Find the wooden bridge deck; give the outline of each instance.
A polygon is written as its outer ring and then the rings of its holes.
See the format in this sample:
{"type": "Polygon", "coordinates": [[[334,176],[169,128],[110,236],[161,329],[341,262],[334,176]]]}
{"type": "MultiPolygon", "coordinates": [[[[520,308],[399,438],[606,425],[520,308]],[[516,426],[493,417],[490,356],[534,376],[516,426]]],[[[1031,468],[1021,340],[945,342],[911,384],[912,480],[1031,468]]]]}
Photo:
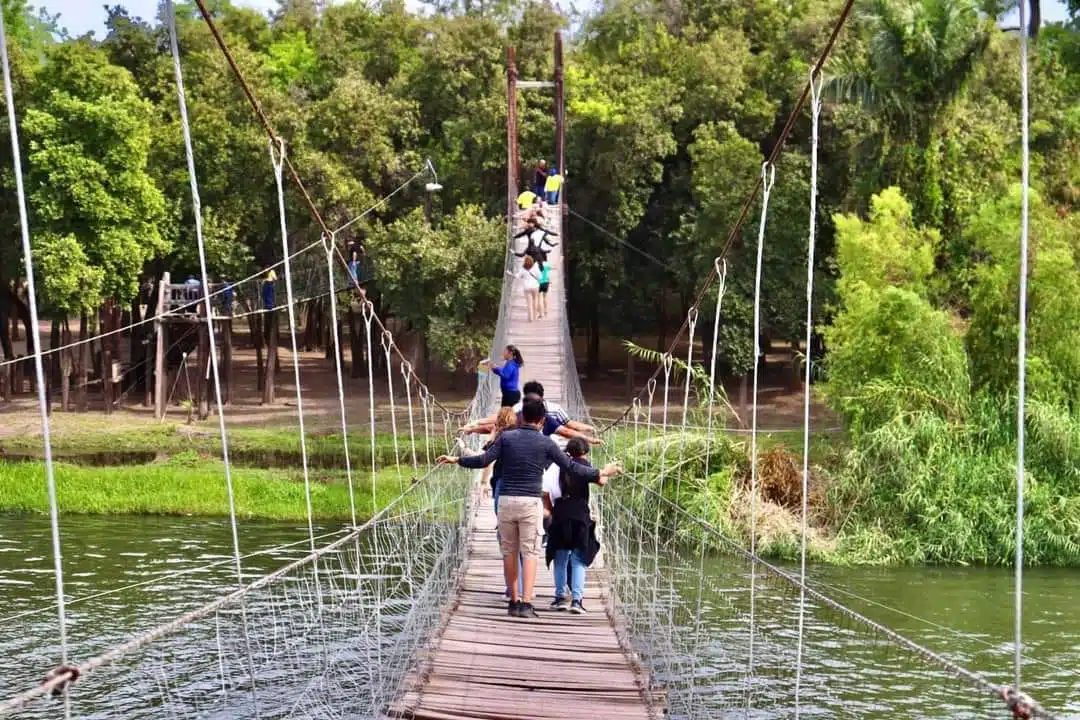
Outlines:
{"type": "MultiPolygon", "coordinates": [[[[403,692],[387,713],[391,717],[423,720],[587,718],[594,720],[632,720],[654,716],[644,694],[647,681],[632,655],[623,648],[606,608],[600,558],[587,575],[584,615],[546,610],[553,597],[553,576],[541,558],[537,573],[535,605],[540,616],[535,621],[509,617],[502,597],[504,585],[501,558],[496,540],[496,522],[490,498],[477,489],[460,589],[442,630],[403,687],[403,692]]],[[[561,340],[564,305],[561,245],[548,257],[553,268],[548,317],[529,323],[521,286],[515,287],[511,311],[510,342],[518,346],[526,360],[522,381],[536,379],[544,384],[546,398],[560,402],[563,396],[562,369],[566,360],[561,340]]]]}

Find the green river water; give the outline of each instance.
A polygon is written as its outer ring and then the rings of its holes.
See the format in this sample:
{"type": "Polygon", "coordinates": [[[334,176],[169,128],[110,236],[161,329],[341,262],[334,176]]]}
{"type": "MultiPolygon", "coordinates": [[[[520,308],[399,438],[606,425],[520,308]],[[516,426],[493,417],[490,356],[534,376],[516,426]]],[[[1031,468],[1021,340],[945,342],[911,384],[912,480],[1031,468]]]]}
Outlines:
{"type": "MultiPolygon", "coordinates": [[[[199,605],[234,586],[228,522],[201,518],[63,517],[62,535],[71,653],[77,661],[199,605]],[[223,560],[227,562],[176,578],[169,575],[223,560]]],[[[1012,571],[994,568],[817,568],[812,569],[813,581],[829,595],[999,683],[1012,680],[1012,571]]],[[[925,665],[852,623],[821,610],[808,615],[802,692],[806,714],[821,717],[907,718],[950,717],[1006,717],[999,704],[988,702],[948,676],[925,665]]],[[[0,698],[33,686],[59,659],[49,524],[42,516],[0,516],[0,698]]],[[[1024,688],[1063,717],[1080,718],[1080,569],[1031,569],[1025,577],[1024,688]]],[[[790,717],[797,606],[791,593],[772,580],[759,583],[756,602],[760,688],[743,709],[719,708],[694,715],[709,717],[790,717]]],[[[707,660],[693,663],[701,694],[734,695],[741,691],[723,685],[745,660],[741,650],[745,636],[745,594],[723,591],[745,585],[746,566],[726,558],[709,558],[705,564],[708,586],[698,640],[707,660]]],[[[307,527],[299,524],[243,522],[240,551],[247,553],[307,538],[307,527]]],[[[123,702],[94,711],[93,718],[158,717],[129,694],[123,702]]],[[[251,577],[307,552],[303,545],[244,562],[251,577]]],[[[682,594],[693,594],[697,580],[688,576],[678,580],[682,594]]],[[[163,638],[162,643],[183,644],[183,633],[163,638]]]]}

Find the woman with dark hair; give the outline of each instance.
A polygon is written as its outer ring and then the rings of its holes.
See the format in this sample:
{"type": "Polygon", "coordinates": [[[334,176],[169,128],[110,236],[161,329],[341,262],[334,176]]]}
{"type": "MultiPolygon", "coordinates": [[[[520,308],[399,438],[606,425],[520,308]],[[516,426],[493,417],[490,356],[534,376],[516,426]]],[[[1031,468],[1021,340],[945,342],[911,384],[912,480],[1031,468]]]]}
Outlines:
{"type": "Polygon", "coordinates": [[[501,407],[512,407],[521,399],[520,384],[520,371],[524,364],[523,358],[519,350],[514,345],[506,345],[503,354],[504,363],[501,367],[493,365],[489,360],[482,361],[482,365],[488,366],[493,374],[499,376],[502,395],[501,407]]]}
{"type": "MultiPolygon", "coordinates": [[[[549,566],[554,561],[555,600],[550,607],[555,610],[568,610],[576,614],[585,614],[583,599],[586,567],[591,564],[600,548],[589,507],[589,483],[562,470],[559,477],[559,496],[552,505],[549,495],[545,500],[551,507],[551,522],[546,550],[546,561],[549,566]],[[565,590],[569,583],[570,597],[566,597],[565,590]]],[[[574,437],[567,444],[566,451],[575,463],[591,466],[586,456],[589,451],[589,443],[581,437],[574,437]]],[[[601,486],[607,483],[606,477],[601,476],[594,481],[601,486]]]]}

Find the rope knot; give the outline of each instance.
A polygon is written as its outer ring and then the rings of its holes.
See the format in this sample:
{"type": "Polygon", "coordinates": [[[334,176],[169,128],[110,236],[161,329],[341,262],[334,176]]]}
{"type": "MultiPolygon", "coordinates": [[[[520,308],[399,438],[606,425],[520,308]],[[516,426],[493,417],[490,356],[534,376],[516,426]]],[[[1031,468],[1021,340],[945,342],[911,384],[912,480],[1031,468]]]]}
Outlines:
{"type": "Polygon", "coordinates": [[[408,361],[402,361],[400,365],[400,371],[402,375],[407,383],[412,373],[412,364],[408,361]]]}
{"type": "Polygon", "coordinates": [[[384,329],[382,332],[380,341],[385,354],[389,357],[393,344],[392,333],[388,330],[384,329]]]}
{"type": "Polygon", "coordinates": [[[648,381],[646,386],[649,397],[649,404],[651,408],[652,403],[652,399],[655,393],[657,385],[657,381],[655,377],[651,377],[648,381]]]}
{"type": "Polygon", "coordinates": [[[666,351],[662,357],[662,365],[664,370],[665,376],[669,376],[673,367],[674,361],[674,357],[666,351]]]}
{"type": "Polygon", "coordinates": [[[1034,717],[1034,701],[1027,695],[1011,687],[1004,687],[1000,689],[1001,698],[1012,712],[1013,718],[1029,719],[1034,717]]]}
{"type": "Polygon", "coordinates": [[[687,321],[690,328],[691,335],[692,334],[698,318],[699,311],[696,305],[689,308],[687,315],[687,321]]]}
{"type": "Polygon", "coordinates": [[[49,692],[54,697],[59,697],[72,684],[77,681],[80,675],[80,671],[77,667],[69,665],[60,665],[47,673],[41,684],[44,685],[53,685],[49,692]]]}

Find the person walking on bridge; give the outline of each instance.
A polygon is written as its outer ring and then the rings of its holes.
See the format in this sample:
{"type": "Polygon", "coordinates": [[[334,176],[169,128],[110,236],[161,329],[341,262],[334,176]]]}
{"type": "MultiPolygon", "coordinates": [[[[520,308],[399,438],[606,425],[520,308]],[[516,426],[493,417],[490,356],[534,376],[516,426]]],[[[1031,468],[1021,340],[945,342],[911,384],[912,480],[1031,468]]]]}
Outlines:
{"type": "Polygon", "coordinates": [[[521,393],[519,385],[520,371],[524,364],[523,356],[515,345],[506,345],[503,354],[504,363],[501,367],[495,366],[488,360],[481,361],[481,365],[488,367],[492,373],[500,377],[500,387],[502,394],[501,407],[512,407],[521,400],[521,393]]]}
{"type": "Polygon", "coordinates": [[[548,170],[545,159],[540,159],[534,173],[534,177],[532,187],[532,191],[542,199],[544,196],[546,183],[548,175],[548,170]]]}
{"type": "Polygon", "coordinates": [[[502,485],[498,517],[505,580],[512,593],[508,614],[521,618],[537,618],[532,602],[543,517],[542,492],[542,477],[547,464],[554,463],[572,476],[588,482],[617,475],[620,467],[613,462],[600,470],[574,462],[540,431],[547,413],[542,402],[530,399],[523,404],[523,425],[516,429],[503,432],[482,455],[469,457],[441,456],[436,461],[441,464],[457,464],[465,468],[480,469],[498,460],[502,461],[502,485]],[[518,553],[523,554],[524,588],[522,592],[518,587],[518,553]]]}

